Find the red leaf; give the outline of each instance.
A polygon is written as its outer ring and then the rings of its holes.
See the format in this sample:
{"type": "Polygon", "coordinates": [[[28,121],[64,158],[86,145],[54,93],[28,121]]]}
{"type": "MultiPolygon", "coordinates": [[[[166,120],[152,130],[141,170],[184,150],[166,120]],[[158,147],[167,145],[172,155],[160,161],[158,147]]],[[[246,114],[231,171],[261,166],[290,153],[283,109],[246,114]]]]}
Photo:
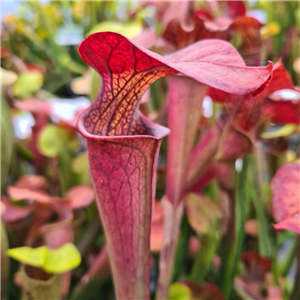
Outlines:
{"type": "Polygon", "coordinates": [[[147,287],[149,283],[150,233],[151,209],[154,192],[153,187],[155,180],[154,175],[158,148],[160,144],[160,140],[167,131],[157,129],[157,133],[161,132],[161,136],[121,137],[100,137],[92,136],[88,141],[88,152],[92,179],[98,200],[98,204],[103,226],[105,230],[117,294],[120,299],[136,299],[137,295],[142,298],[148,293],[147,287]]]}
{"type": "Polygon", "coordinates": [[[251,271],[252,270],[256,269],[256,271],[260,271],[255,275],[259,275],[257,276],[260,277],[255,279],[259,279],[259,278],[263,279],[263,275],[260,275],[265,273],[271,270],[271,259],[260,256],[257,252],[251,251],[248,252],[246,252],[242,253],[242,260],[243,260],[245,264],[249,269],[248,271],[253,275],[251,271]]]}
{"type": "Polygon", "coordinates": [[[92,187],[82,185],[78,185],[71,188],[66,192],[66,197],[68,201],[69,199],[69,206],[74,209],[85,207],[91,204],[95,197],[94,192],[92,187]]]}
{"type": "Polygon", "coordinates": [[[256,219],[250,219],[246,221],[245,226],[245,232],[249,235],[256,238],[258,237],[258,223],[256,219]]]}
{"type": "Polygon", "coordinates": [[[66,205],[59,205],[52,207],[58,216],[58,220],[53,223],[48,223],[44,225],[39,229],[43,236],[45,243],[49,248],[54,249],[60,248],[63,244],[68,243],[72,243],[74,239],[73,228],[72,224],[73,216],[72,210],[66,205]]]}
{"type": "MultiPolygon", "coordinates": [[[[260,57],[260,53],[262,46],[262,40],[260,34],[260,30],[263,25],[263,24],[258,21],[257,19],[250,17],[241,17],[237,19],[230,25],[230,29],[235,31],[239,33],[242,37],[242,44],[239,49],[242,55],[242,56],[259,53],[259,57],[260,57]]],[[[258,61],[259,66],[260,65],[260,61],[258,61]]],[[[233,1],[236,2],[241,2],[239,1],[233,1]]],[[[248,59],[252,59],[250,58],[245,58],[248,59]]],[[[250,64],[248,65],[252,65],[254,64],[250,64]]]]}
{"type": "Polygon", "coordinates": [[[231,123],[227,123],[226,127],[224,129],[221,137],[219,143],[220,141],[218,152],[216,155],[216,160],[234,160],[237,158],[241,158],[245,156],[252,148],[251,140],[248,137],[237,130],[235,128],[231,123]]]}
{"type": "Polygon", "coordinates": [[[279,60],[274,66],[271,80],[264,92],[264,95],[269,95],[273,93],[278,90],[285,89],[294,89],[293,81],[292,80],[289,73],[287,71],[282,64],[281,60],[279,60]]]}
{"type": "Polygon", "coordinates": [[[170,21],[174,19],[178,19],[187,24],[192,15],[192,11],[191,8],[192,2],[190,1],[162,1],[164,2],[158,1],[148,1],[151,2],[156,6],[156,14],[157,12],[156,19],[159,20],[162,24],[164,28],[165,28],[170,21]]]}
{"type": "Polygon", "coordinates": [[[183,280],[179,282],[185,285],[191,290],[192,294],[192,299],[214,300],[225,300],[224,296],[221,291],[216,285],[208,283],[202,284],[204,285],[199,285],[193,282],[187,280],[183,280]]]}
{"type": "Polygon", "coordinates": [[[212,125],[209,129],[203,136],[199,143],[195,147],[192,152],[189,159],[187,170],[187,186],[189,187],[194,184],[207,168],[208,168],[217,152],[220,138],[221,134],[221,129],[216,125],[212,125]]]}
{"type": "Polygon", "coordinates": [[[234,279],[235,291],[236,289],[237,293],[244,297],[246,296],[248,298],[244,298],[246,299],[251,298],[249,299],[262,300],[264,299],[262,295],[261,294],[262,285],[261,282],[253,281],[248,281],[238,276],[237,275],[234,279]]]}
{"type": "Polygon", "coordinates": [[[166,28],[163,34],[163,38],[178,49],[180,49],[201,40],[208,39],[216,39],[229,40],[234,33],[238,33],[242,38],[242,43],[239,50],[249,66],[261,65],[261,55],[262,41],[260,33],[260,29],[264,25],[254,18],[243,16],[232,22],[230,19],[217,19],[213,21],[208,21],[207,17],[201,17],[202,13],[198,17],[196,12],[193,24],[189,26],[183,23],[177,18],[171,21],[166,28]]]}
{"type": "Polygon", "coordinates": [[[300,122],[300,98],[298,102],[288,101],[275,101],[269,98],[265,100],[265,101],[262,108],[262,115],[265,120],[273,123],[282,124],[299,124],[300,122]]]}
{"type": "Polygon", "coordinates": [[[43,190],[46,186],[46,181],[45,177],[37,175],[27,175],[23,176],[16,182],[14,186],[18,188],[24,189],[35,190],[43,190]]]}
{"type": "MultiPolygon", "coordinates": [[[[52,249],[56,249],[67,243],[74,243],[74,232],[72,224],[73,216],[72,209],[65,205],[53,206],[56,211],[59,217],[57,222],[44,225],[40,228],[40,232],[42,233],[45,245],[52,249]]],[[[71,277],[71,272],[69,271],[62,274],[61,294],[63,298],[68,294],[70,285],[71,277]]]]}
{"type": "Polygon", "coordinates": [[[103,83],[101,92],[95,102],[83,113],[78,122],[78,130],[87,140],[92,181],[96,191],[98,206],[107,238],[117,297],[125,299],[149,298],[149,260],[151,209],[153,199],[157,156],[162,137],[168,134],[169,130],[151,122],[141,115],[138,110],[140,98],[147,88],[160,77],[172,74],[181,73],[195,80],[232,93],[241,94],[253,91],[262,85],[270,75],[272,64],[265,68],[247,68],[239,55],[230,44],[220,41],[204,41],[193,45],[169,56],[164,57],[135,45],[119,34],[110,32],[94,33],[83,41],[79,48],[82,59],[102,76],[103,83]]]}
{"type": "Polygon", "coordinates": [[[278,300],[282,300],[283,298],[283,292],[281,288],[279,287],[273,286],[269,286],[267,289],[267,296],[266,300],[274,300],[274,299],[278,300]]]}
{"type": "Polygon", "coordinates": [[[145,28],[147,29],[143,29],[139,35],[134,38],[133,37],[133,42],[147,49],[148,49],[152,48],[155,44],[157,39],[157,36],[155,30],[152,28],[145,28]]]}
{"type": "Polygon", "coordinates": [[[51,114],[53,109],[52,108],[51,104],[49,102],[40,100],[41,99],[33,98],[28,98],[28,99],[16,101],[14,101],[14,107],[21,110],[28,111],[32,113],[40,114],[49,115],[51,114]]]}
{"type": "Polygon", "coordinates": [[[203,10],[198,10],[194,13],[196,18],[197,17],[198,17],[204,20],[213,20],[213,18],[212,14],[207,11],[203,10]]]}
{"type": "Polygon", "coordinates": [[[7,192],[10,198],[17,201],[19,200],[30,199],[35,200],[42,203],[48,203],[51,201],[51,197],[44,192],[40,190],[32,190],[24,188],[20,188],[11,186],[9,186],[7,190],[7,192]]]}
{"type": "Polygon", "coordinates": [[[152,252],[158,252],[161,250],[163,242],[164,219],[164,209],[161,203],[155,200],[154,205],[152,218],[151,227],[151,231],[150,248],[152,252]]]}
{"type": "Polygon", "coordinates": [[[277,223],[274,227],[277,231],[285,230],[289,230],[294,232],[300,236],[300,210],[299,205],[300,201],[299,190],[300,166],[300,162],[285,165],[278,170],[273,178],[271,182],[272,198],[272,211],[274,219],[277,223]]]}
{"type": "Polygon", "coordinates": [[[238,1],[224,1],[224,3],[226,6],[226,14],[229,18],[234,20],[236,18],[244,16],[246,13],[246,7],[242,0],[241,2],[240,0],[238,1]]]}
{"type": "Polygon", "coordinates": [[[33,209],[32,208],[31,206],[25,207],[20,207],[14,206],[10,204],[8,199],[4,196],[2,196],[1,199],[1,203],[5,205],[4,206],[2,210],[1,208],[1,214],[2,220],[6,223],[13,223],[25,218],[31,214],[33,209]]]}
{"type": "MultiPolygon", "coordinates": [[[[225,105],[228,109],[233,120],[233,123],[237,129],[247,134],[252,140],[254,135],[253,130],[259,125],[261,121],[265,121],[266,115],[272,115],[272,107],[264,108],[265,102],[264,102],[268,95],[278,90],[285,89],[294,89],[291,79],[288,73],[284,68],[280,61],[274,65],[272,77],[269,82],[254,93],[241,96],[231,94],[218,90],[212,88],[208,88],[207,94],[216,102],[225,103],[225,105]]],[[[268,101],[266,105],[271,105],[268,101]]]]}
{"type": "Polygon", "coordinates": [[[193,192],[197,193],[201,192],[203,188],[209,184],[216,176],[216,174],[215,169],[213,165],[211,165],[200,175],[194,180],[190,186],[188,186],[186,192],[193,192]]]}
{"type": "MultiPolygon", "coordinates": [[[[288,124],[286,123],[295,124],[300,124],[300,93],[297,89],[292,87],[292,81],[286,71],[283,72],[282,81],[286,81],[288,84],[282,86],[282,82],[280,85],[281,89],[286,89],[285,93],[276,92],[268,96],[265,100],[262,109],[262,115],[264,120],[267,121],[280,124],[288,124]],[[291,91],[294,95],[290,95],[291,91]],[[290,93],[287,93],[288,90],[290,93]]],[[[280,78],[277,79],[280,81],[280,78]]]]}
{"type": "Polygon", "coordinates": [[[188,161],[194,144],[201,115],[202,107],[202,102],[205,95],[205,86],[189,78],[182,76],[170,76],[169,81],[169,90],[168,103],[169,107],[168,114],[169,120],[168,124],[171,131],[168,140],[168,154],[167,159],[168,163],[167,174],[166,192],[168,200],[175,205],[177,205],[181,199],[186,179],[186,170],[188,161]]]}
{"type": "Polygon", "coordinates": [[[139,117],[128,111],[128,117],[124,120],[125,115],[120,121],[117,117],[127,106],[123,107],[121,100],[131,101],[132,109],[136,108],[138,98],[150,84],[160,77],[179,72],[198,81],[224,91],[236,94],[245,94],[255,90],[264,84],[269,77],[272,67],[271,63],[266,67],[260,67],[250,68],[245,66],[243,60],[229,43],[215,40],[199,42],[166,57],[161,56],[148,50],[138,47],[119,34],[106,32],[93,34],[82,43],[79,50],[83,60],[89,65],[97,70],[104,77],[104,86],[100,95],[101,103],[95,102],[92,107],[93,119],[86,118],[85,125],[89,132],[102,135],[126,134],[135,133],[131,126],[125,133],[118,125],[130,117],[135,121],[139,117]],[[101,133],[94,127],[99,117],[98,109],[103,120],[96,125],[104,127],[101,133]],[[118,121],[115,127],[109,128],[114,121],[118,121]],[[109,110],[105,109],[112,103],[114,104],[109,110]],[[110,119],[110,124],[102,125],[110,119]],[[129,89],[131,93],[123,94],[129,89]],[[142,75],[144,80],[140,82],[142,75]],[[103,116],[102,112],[107,111],[103,116]]]}
{"type": "Polygon", "coordinates": [[[171,21],[166,28],[163,34],[163,38],[167,41],[174,45],[177,49],[181,49],[198,41],[206,39],[218,39],[229,40],[230,33],[229,30],[229,26],[225,26],[219,27],[213,23],[208,23],[203,19],[199,17],[195,17],[194,22],[192,27],[183,26],[180,20],[176,19],[171,21]]]}

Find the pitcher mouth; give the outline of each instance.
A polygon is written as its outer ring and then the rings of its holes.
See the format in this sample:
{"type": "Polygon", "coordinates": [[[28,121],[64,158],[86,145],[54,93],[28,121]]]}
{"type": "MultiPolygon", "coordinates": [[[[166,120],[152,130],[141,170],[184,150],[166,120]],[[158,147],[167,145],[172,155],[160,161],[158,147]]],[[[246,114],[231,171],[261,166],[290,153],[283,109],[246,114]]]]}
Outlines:
{"type": "Polygon", "coordinates": [[[88,107],[80,116],[77,122],[76,129],[77,127],[78,132],[84,137],[89,140],[96,140],[107,141],[119,139],[138,139],[136,138],[143,139],[151,139],[160,140],[167,136],[170,132],[170,129],[161,125],[155,123],[148,119],[142,115],[140,115],[141,119],[142,119],[144,124],[146,125],[147,131],[145,134],[129,135],[120,135],[112,136],[96,135],[91,133],[87,131],[84,125],[84,121],[85,117],[89,114],[90,107],[88,107]]]}

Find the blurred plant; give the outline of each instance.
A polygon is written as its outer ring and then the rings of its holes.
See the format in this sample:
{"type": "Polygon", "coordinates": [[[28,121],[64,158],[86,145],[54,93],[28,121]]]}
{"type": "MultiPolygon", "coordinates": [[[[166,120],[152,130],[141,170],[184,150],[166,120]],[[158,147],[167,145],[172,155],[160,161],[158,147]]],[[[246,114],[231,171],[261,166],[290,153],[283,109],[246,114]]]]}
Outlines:
{"type": "Polygon", "coordinates": [[[62,280],[62,276],[57,275],[74,269],[79,265],[81,260],[80,255],[76,247],[73,244],[67,243],[58,248],[59,249],[52,250],[44,246],[36,248],[23,247],[11,249],[7,251],[7,255],[23,263],[22,271],[22,285],[26,299],[32,299],[36,300],[41,299],[60,299],[62,280]]]}

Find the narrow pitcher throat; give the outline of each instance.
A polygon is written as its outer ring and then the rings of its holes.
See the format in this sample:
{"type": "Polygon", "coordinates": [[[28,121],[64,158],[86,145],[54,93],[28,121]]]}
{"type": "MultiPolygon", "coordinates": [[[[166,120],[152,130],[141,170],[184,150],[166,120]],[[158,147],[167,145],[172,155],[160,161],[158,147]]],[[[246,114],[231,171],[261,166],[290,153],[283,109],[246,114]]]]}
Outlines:
{"type": "Polygon", "coordinates": [[[121,140],[142,139],[149,139],[160,140],[169,134],[170,130],[164,126],[154,123],[142,115],[139,116],[141,121],[143,124],[143,129],[135,134],[125,135],[97,135],[89,132],[85,126],[85,122],[86,116],[91,112],[89,107],[79,118],[77,124],[77,129],[80,134],[88,140],[100,140],[109,142],[117,139],[121,140]]]}

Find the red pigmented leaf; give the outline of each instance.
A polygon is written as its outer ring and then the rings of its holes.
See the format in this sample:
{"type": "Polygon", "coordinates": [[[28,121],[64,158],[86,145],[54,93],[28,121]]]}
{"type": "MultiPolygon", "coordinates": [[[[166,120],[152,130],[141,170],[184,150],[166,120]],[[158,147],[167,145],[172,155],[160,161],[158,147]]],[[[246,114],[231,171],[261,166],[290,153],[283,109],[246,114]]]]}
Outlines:
{"type": "Polygon", "coordinates": [[[235,171],[234,167],[231,163],[223,162],[214,162],[214,166],[216,170],[216,176],[219,183],[222,189],[226,190],[230,190],[234,189],[235,185],[235,175],[234,177],[235,171]]]}
{"type": "Polygon", "coordinates": [[[226,12],[226,16],[233,20],[239,17],[245,16],[246,12],[246,7],[243,1],[224,1],[226,12]]]}
{"type": "Polygon", "coordinates": [[[167,178],[166,189],[167,199],[176,206],[181,199],[186,179],[186,167],[194,144],[202,109],[202,102],[205,95],[205,86],[183,76],[170,76],[169,81],[169,88],[168,103],[169,107],[168,112],[168,124],[171,131],[168,140],[168,158],[167,178]]]}
{"type": "Polygon", "coordinates": [[[181,22],[177,18],[171,21],[166,28],[163,34],[163,38],[168,42],[172,44],[175,48],[180,49],[201,40],[208,39],[216,39],[229,40],[233,34],[238,33],[242,39],[242,43],[239,49],[240,53],[250,66],[261,65],[260,57],[261,57],[262,40],[260,34],[260,30],[263,25],[257,20],[255,18],[243,16],[232,22],[230,19],[217,19],[213,21],[209,21],[205,18],[195,15],[193,25],[187,25],[181,22]]]}
{"type": "Polygon", "coordinates": [[[158,252],[161,250],[163,242],[164,218],[164,209],[161,203],[157,201],[154,202],[154,203],[152,219],[151,224],[150,248],[152,252],[158,252]]]}
{"type": "Polygon", "coordinates": [[[261,294],[262,285],[260,282],[250,281],[250,282],[238,276],[237,275],[234,279],[234,281],[235,289],[238,294],[246,299],[264,300],[263,296],[261,294]]]}
{"type": "Polygon", "coordinates": [[[278,170],[273,178],[271,182],[272,198],[272,211],[274,219],[277,223],[274,227],[277,230],[289,230],[294,232],[300,236],[300,197],[299,193],[300,171],[300,162],[285,165],[278,170]]]}
{"type": "Polygon", "coordinates": [[[199,240],[200,239],[194,236],[192,236],[191,238],[190,236],[189,243],[189,249],[191,253],[191,254],[196,255],[198,252],[201,246],[199,240]]]}
{"type": "MultiPolygon", "coordinates": [[[[41,226],[40,231],[43,237],[44,244],[51,249],[57,249],[67,243],[74,243],[74,232],[72,224],[73,216],[72,210],[67,205],[61,204],[61,205],[52,207],[56,212],[58,216],[58,220],[54,223],[46,224],[41,226]]],[[[70,284],[71,278],[71,272],[69,271],[62,274],[61,296],[65,298],[69,291],[70,284]]]]}
{"type": "Polygon", "coordinates": [[[233,160],[237,158],[241,158],[245,156],[252,148],[251,140],[248,137],[237,130],[235,128],[231,123],[227,123],[223,131],[222,135],[220,139],[220,143],[218,151],[216,155],[216,160],[233,160]]]}
{"type": "Polygon", "coordinates": [[[215,24],[210,22],[210,23],[206,22],[203,18],[199,17],[195,17],[194,21],[192,26],[185,26],[177,19],[171,21],[166,28],[163,34],[163,38],[167,41],[173,45],[178,49],[180,49],[192,44],[198,41],[206,39],[216,39],[229,40],[230,33],[229,26],[222,26],[220,27],[215,24]]]}
{"type": "Polygon", "coordinates": [[[45,188],[46,186],[46,181],[45,177],[37,175],[26,175],[24,176],[23,176],[16,182],[14,186],[18,188],[24,189],[37,190],[41,190],[45,188]]]}
{"type": "Polygon", "coordinates": [[[203,136],[203,137],[198,144],[193,150],[190,156],[187,168],[187,188],[194,184],[197,180],[203,173],[208,167],[211,163],[218,150],[219,141],[221,134],[221,129],[216,125],[212,125],[209,129],[203,136]]]}
{"type": "Polygon", "coordinates": [[[88,152],[92,179],[95,190],[103,226],[106,232],[108,249],[110,256],[116,290],[119,299],[134,299],[147,297],[148,291],[147,287],[149,282],[150,234],[151,208],[154,195],[153,185],[158,148],[162,136],[133,138],[121,137],[103,137],[88,139],[88,152]]]}
{"type": "Polygon", "coordinates": [[[264,298],[262,295],[263,289],[265,285],[265,278],[267,273],[271,268],[271,259],[269,258],[262,257],[256,252],[249,251],[251,252],[244,252],[242,255],[242,259],[245,265],[245,271],[242,277],[235,276],[234,282],[237,293],[244,298],[245,296],[252,299],[263,300],[264,298]]]}
{"type": "Polygon", "coordinates": [[[213,165],[210,165],[207,169],[200,174],[202,175],[198,175],[198,177],[193,181],[191,185],[187,186],[187,188],[186,192],[193,192],[197,193],[201,192],[203,188],[209,184],[216,176],[216,174],[215,169],[213,165]]]}
{"type": "MultiPolygon", "coordinates": [[[[230,29],[234,31],[239,33],[242,37],[242,45],[241,45],[239,50],[243,57],[248,55],[250,54],[254,54],[261,51],[262,44],[262,40],[260,34],[260,30],[263,25],[263,24],[258,21],[257,19],[250,17],[242,17],[237,19],[230,25],[230,29]]],[[[233,1],[236,2],[240,2],[238,1],[233,1]]]]}
{"type": "Polygon", "coordinates": [[[135,45],[119,34],[109,32],[95,33],[84,40],[79,49],[82,59],[101,74],[104,83],[100,94],[84,117],[84,127],[90,133],[98,135],[122,135],[147,134],[147,129],[137,111],[139,99],[149,85],[160,77],[180,72],[185,75],[212,87],[236,94],[244,94],[259,88],[268,78],[271,72],[272,64],[267,67],[246,68],[241,58],[232,46],[228,43],[216,40],[199,42],[171,55],[164,57],[135,45]]]}
{"type": "Polygon", "coordinates": [[[250,219],[246,221],[245,226],[245,231],[247,234],[256,238],[258,237],[258,231],[259,233],[258,227],[259,225],[256,219],[250,219]]]}
{"type": "Polygon", "coordinates": [[[264,95],[269,95],[273,93],[278,90],[285,89],[292,89],[293,91],[294,87],[293,82],[290,75],[284,67],[280,59],[274,66],[271,80],[264,92],[264,95]]]}
{"type": "Polygon", "coordinates": [[[49,115],[52,113],[52,107],[50,103],[46,101],[43,101],[39,99],[35,98],[30,98],[20,101],[15,101],[14,103],[14,107],[21,110],[28,111],[32,113],[42,114],[49,115]]]}
{"type": "Polygon", "coordinates": [[[300,92],[297,99],[292,99],[285,97],[280,96],[275,93],[270,95],[264,102],[262,109],[262,117],[266,122],[268,121],[273,123],[282,124],[300,124],[300,92]]]}
{"type": "Polygon", "coordinates": [[[210,12],[203,10],[196,10],[194,14],[196,18],[197,18],[197,17],[202,19],[205,20],[213,20],[213,16],[210,12]]]}
{"type": "Polygon", "coordinates": [[[278,90],[285,89],[293,89],[293,84],[288,73],[284,68],[280,61],[274,65],[272,77],[269,82],[254,93],[241,96],[231,94],[218,90],[209,87],[207,93],[214,101],[221,103],[225,103],[225,105],[228,109],[234,125],[237,129],[247,134],[252,140],[254,135],[253,131],[260,123],[263,120],[261,111],[264,110],[264,102],[268,95],[278,90]]]}
{"type": "Polygon", "coordinates": [[[80,185],[79,186],[75,186],[70,189],[67,191],[65,196],[69,202],[69,206],[74,209],[78,209],[90,205],[94,199],[95,198],[93,188],[88,186],[80,185]]]}
{"type": "Polygon", "coordinates": [[[193,282],[187,280],[183,280],[179,282],[187,286],[191,291],[192,295],[192,299],[214,300],[225,300],[225,298],[221,291],[216,285],[208,283],[201,285],[199,285],[193,282]]]}
{"type": "Polygon", "coordinates": [[[269,78],[272,65],[262,68],[247,68],[239,55],[230,44],[220,41],[204,41],[193,45],[167,57],[162,56],[137,46],[121,35],[110,32],[94,33],[83,41],[79,48],[82,59],[102,76],[102,89],[96,100],[80,117],[77,127],[80,133],[87,138],[89,160],[92,180],[96,192],[99,210],[107,239],[107,245],[110,256],[117,298],[122,299],[149,299],[150,231],[151,209],[153,199],[157,157],[161,139],[168,134],[169,130],[151,122],[141,115],[138,110],[140,99],[145,90],[158,78],[179,72],[200,82],[232,93],[241,94],[255,90],[269,78]]]}
{"type": "Polygon", "coordinates": [[[263,280],[264,276],[265,273],[271,270],[271,259],[260,256],[257,252],[251,251],[247,252],[243,252],[241,256],[244,263],[248,269],[247,272],[252,275],[250,276],[254,276],[257,277],[253,279],[259,279],[263,280]]]}
{"type": "Polygon", "coordinates": [[[156,18],[158,21],[159,19],[162,24],[164,28],[168,25],[171,20],[178,19],[185,23],[188,23],[192,15],[192,2],[190,1],[162,1],[164,2],[156,1],[148,1],[153,3],[156,7],[156,18]]]}
{"type": "Polygon", "coordinates": [[[278,300],[282,300],[283,298],[283,291],[280,287],[274,286],[269,286],[267,289],[267,298],[264,300],[274,300],[274,299],[278,300]]]}
{"type": "Polygon", "coordinates": [[[73,229],[72,225],[73,215],[72,210],[66,205],[61,204],[59,205],[53,206],[53,210],[54,210],[58,217],[57,221],[53,223],[48,223],[44,225],[39,229],[44,239],[45,243],[49,248],[56,249],[60,247],[66,243],[72,243],[74,238],[73,235],[73,229]]]}
{"type": "Polygon", "coordinates": [[[1,216],[2,220],[6,223],[12,223],[16,222],[25,218],[31,214],[33,210],[33,208],[32,206],[24,207],[20,207],[14,206],[10,204],[8,199],[4,196],[1,197],[1,202],[4,206],[2,210],[1,208],[1,216]]]}
{"type": "Polygon", "coordinates": [[[141,33],[131,40],[135,43],[147,49],[151,49],[155,44],[157,39],[157,36],[155,30],[152,28],[144,28],[141,33]]]}
{"type": "Polygon", "coordinates": [[[19,200],[23,200],[27,199],[34,200],[44,203],[49,203],[50,199],[51,199],[50,196],[43,191],[41,190],[32,190],[25,188],[20,188],[12,186],[9,186],[7,190],[8,194],[10,198],[17,201],[19,200]]]}

